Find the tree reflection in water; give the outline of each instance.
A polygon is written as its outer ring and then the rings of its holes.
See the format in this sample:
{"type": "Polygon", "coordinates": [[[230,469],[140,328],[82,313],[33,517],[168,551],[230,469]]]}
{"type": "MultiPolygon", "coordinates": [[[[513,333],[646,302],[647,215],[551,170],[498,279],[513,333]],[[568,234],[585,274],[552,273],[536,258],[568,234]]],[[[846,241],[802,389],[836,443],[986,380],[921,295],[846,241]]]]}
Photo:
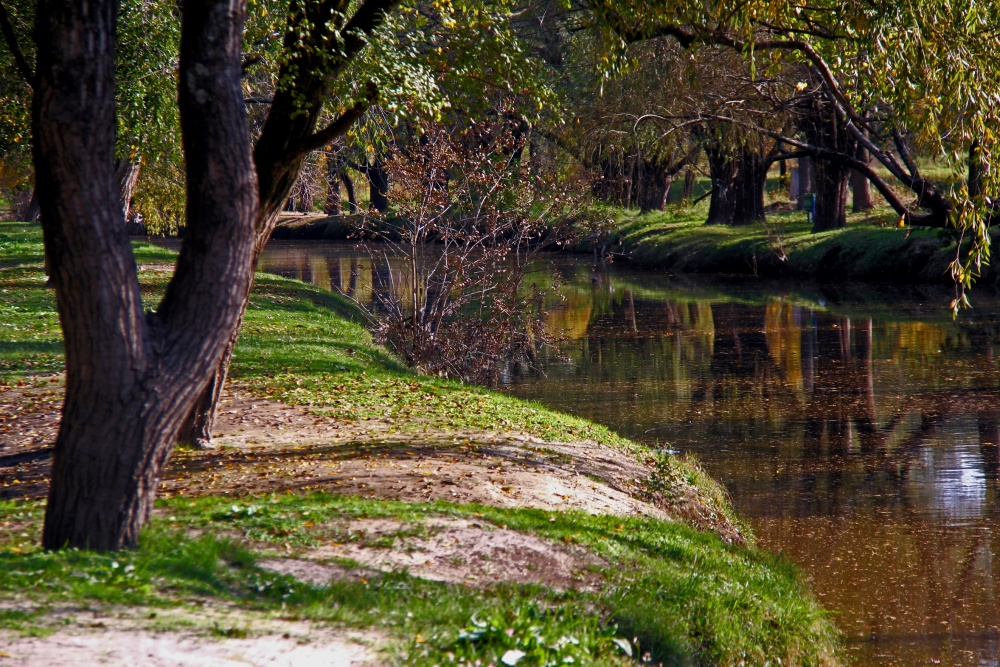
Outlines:
{"type": "MultiPolygon", "coordinates": [[[[540,372],[511,378],[510,390],[600,422],[655,445],[697,454],[710,472],[725,483],[739,511],[751,520],[762,543],[800,563],[822,603],[835,612],[857,665],[1000,664],[1000,557],[1000,396],[994,347],[1000,340],[1000,300],[985,288],[977,288],[976,308],[954,323],[949,317],[947,290],[773,285],[761,281],[723,282],[590,267],[589,260],[560,259],[565,284],[542,306],[549,329],[563,338],[558,351],[539,353],[540,372]]],[[[297,246],[262,260],[267,269],[356,295],[372,288],[371,265],[343,250],[297,246]]]]}

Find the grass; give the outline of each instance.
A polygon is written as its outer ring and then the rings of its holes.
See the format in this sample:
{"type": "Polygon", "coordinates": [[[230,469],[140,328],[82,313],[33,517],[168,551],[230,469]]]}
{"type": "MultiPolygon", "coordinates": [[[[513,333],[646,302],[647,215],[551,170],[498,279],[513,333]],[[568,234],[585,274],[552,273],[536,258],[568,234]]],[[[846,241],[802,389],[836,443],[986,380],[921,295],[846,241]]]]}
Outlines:
{"type": "Polygon", "coordinates": [[[668,210],[644,213],[634,210],[613,210],[619,226],[613,248],[638,265],[691,273],[743,274],[780,277],[794,276],[830,280],[865,280],[940,283],[950,280],[947,269],[957,253],[958,233],[953,229],[901,228],[896,225],[897,216],[885,206],[866,213],[850,214],[846,229],[813,234],[803,211],[769,213],[766,225],[758,224],[736,227],[704,224],[708,205],[706,201],[694,206],[672,206],[668,210]]]}
{"type": "Polygon", "coordinates": [[[45,552],[36,547],[42,507],[35,503],[0,503],[0,525],[18,526],[0,541],[0,593],[31,611],[0,615],[0,627],[38,634],[48,630],[43,618],[48,609],[66,603],[158,609],[210,602],[238,606],[245,611],[363,628],[378,627],[397,639],[389,650],[398,663],[416,665],[495,661],[510,650],[525,651],[533,664],[604,664],[628,664],[626,649],[669,665],[719,665],[760,664],[780,657],[783,664],[823,664],[833,661],[833,635],[823,613],[803,593],[795,570],[766,551],[725,546],[715,537],[680,525],[647,519],[535,510],[379,501],[314,493],[233,500],[213,497],[164,501],[135,552],[104,555],[81,551],[45,552]],[[585,547],[608,563],[597,570],[606,584],[599,592],[556,591],[533,585],[497,584],[486,590],[422,580],[401,572],[332,581],[328,586],[311,585],[258,567],[260,558],[273,556],[275,547],[293,552],[328,542],[358,540],[346,528],[347,519],[396,518],[417,524],[438,515],[467,518],[585,547]]]}
{"type": "MultiPolygon", "coordinates": [[[[254,618],[276,617],[383,630],[392,639],[388,651],[397,665],[500,664],[501,658],[524,654],[522,665],[587,664],[631,664],[648,652],[651,661],[674,665],[730,665],[753,664],[818,665],[836,663],[836,637],[831,625],[788,562],[754,547],[735,547],[678,523],[641,518],[447,504],[403,503],[313,493],[250,497],[177,497],[162,501],[136,552],[104,554],[80,551],[45,552],[38,547],[43,505],[32,501],[0,501],[0,615],[0,628],[29,634],[55,631],[65,605],[92,609],[186,610],[184,623],[209,635],[240,636],[253,628],[218,625],[204,608],[238,609],[254,618]],[[318,587],[261,568],[260,558],[298,553],[324,543],[357,539],[345,527],[346,519],[392,517],[417,529],[433,515],[468,517],[585,548],[604,560],[598,571],[605,585],[597,592],[559,591],[540,586],[498,583],[483,589],[423,580],[400,572],[339,579],[318,587]]],[[[350,304],[335,295],[292,280],[260,275],[234,359],[233,377],[252,392],[343,419],[389,419],[398,430],[456,434],[471,430],[520,431],[550,440],[588,439],[650,455],[647,451],[601,426],[502,394],[446,380],[415,375],[373,341],[350,304]]],[[[1,222],[0,237],[0,387],[47,382],[62,367],[62,348],[52,292],[44,286],[39,233],[35,225],[1,222]]],[[[678,481],[694,485],[708,505],[733,518],[723,490],[695,466],[674,458],[661,460],[648,484],[651,493],[667,494],[678,481]]],[[[139,270],[147,305],[153,306],[164,288],[165,271],[139,270]]],[[[172,262],[174,254],[147,244],[135,244],[138,265],[172,262]]],[[[174,627],[161,618],[158,629],[174,627]]]]}

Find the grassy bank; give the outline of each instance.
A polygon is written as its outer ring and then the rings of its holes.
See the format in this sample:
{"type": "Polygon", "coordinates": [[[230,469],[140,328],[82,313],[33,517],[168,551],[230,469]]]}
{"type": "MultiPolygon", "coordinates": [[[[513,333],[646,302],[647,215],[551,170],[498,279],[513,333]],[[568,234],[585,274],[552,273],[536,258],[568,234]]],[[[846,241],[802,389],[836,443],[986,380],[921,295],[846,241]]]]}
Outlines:
{"type": "MultiPolygon", "coordinates": [[[[372,631],[380,662],[413,665],[452,664],[629,664],[642,659],[674,665],[836,664],[836,633],[789,564],[752,545],[738,546],[676,520],[511,506],[388,499],[330,491],[197,493],[181,484],[159,506],[137,552],[109,555],[75,551],[49,553],[37,548],[43,504],[29,497],[0,501],[0,627],[12,638],[68,632],[104,632],[94,621],[82,622],[79,613],[112,615],[134,631],[181,632],[228,639],[262,635],[270,621],[305,623],[321,632],[372,631]],[[416,567],[376,568],[377,559],[427,543],[449,530],[524,537],[578,563],[573,582],[545,580],[542,566],[520,578],[495,577],[473,583],[428,580],[416,567]],[[321,578],[302,576],[303,567],[326,574],[321,578]]],[[[481,435],[515,432],[532,436],[537,450],[547,443],[582,441],[656,462],[634,493],[667,500],[682,490],[721,518],[732,517],[722,491],[687,461],[658,457],[600,426],[504,395],[436,378],[415,376],[371,339],[349,304],[335,295],[295,281],[261,275],[232,368],[235,382],[254,397],[305,407],[311,420],[362,429],[381,425],[363,444],[384,453],[401,448],[409,455],[481,435]]],[[[51,291],[44,287],[39,232],[31,225],[0,222],[0,396],[30,390],[57,394],[63,354],[51,291]]],[[[153,304],[164,286],[171,253],[139,243],[135,250],[145,297],[153,304]]],[[[0,487],[16,488],[15,469],[4,466],[0,449],[0,487]]],[[[17,414],[0,419],[0,443],[17,428],[17,414]]],[[[353,442],[342,439],[325,445],[348,458],[353,442]]],[[[461,569],[460,557],[445,565],[461,569]]]]}
{"type": "MultiPolygon", "coordinates": [[[[617,210],[613,212],[619,226],[611,241],[611,249],[636,264],[679,272],[754,275],[764,277],[794,277],[833,281],[882,281],[940,283],[949,281],[948,265],[956,256],[958,234],[955,230],[899,227],[890,209],[878,209],[869,213],[850,215],[845,229],[813,234],[803,212],[769,212],[766,225],[759,224],[737,227],[704,224],[707,214],[707,201],[698,205],[645,213],[634,210],[617,210]]],[[[996,273],[988,269],[981,282],[996,282],[996,273]]]]}

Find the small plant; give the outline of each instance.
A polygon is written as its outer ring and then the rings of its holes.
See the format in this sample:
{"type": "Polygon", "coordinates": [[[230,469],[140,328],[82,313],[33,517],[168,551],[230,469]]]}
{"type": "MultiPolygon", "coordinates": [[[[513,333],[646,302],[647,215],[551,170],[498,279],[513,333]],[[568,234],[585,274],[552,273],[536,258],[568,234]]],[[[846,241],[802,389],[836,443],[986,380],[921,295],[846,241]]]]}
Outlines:
{"type": "Polygon", "coordinates": [[[496,613],[484,618],[473,616],[467,626],[460,631],[457,638],[445,651],[455,665],[473,664],[476,657],[491,653],[497,665],[530,665],[540,667],[553,667],[576,664],[589,664],[597,657],[609,655],[632,656],[632,645],[627,639],[617,636],[616,626],[600,628],[594,626],[596,622],[592,616],[573,618],[560,610],[543,610],[534,605],[527,605],[519,608],[496,613]]]}

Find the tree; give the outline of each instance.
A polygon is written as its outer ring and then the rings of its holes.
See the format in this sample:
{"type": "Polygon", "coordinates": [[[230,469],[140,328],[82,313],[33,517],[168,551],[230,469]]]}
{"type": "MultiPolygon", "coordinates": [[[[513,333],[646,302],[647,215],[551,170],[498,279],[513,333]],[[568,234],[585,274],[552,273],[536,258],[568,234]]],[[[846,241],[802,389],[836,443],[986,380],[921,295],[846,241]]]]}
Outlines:
{"type": "MultiPolygon", "coordinates": [[[[403,5],[394,12],[400,0],[364,0],[351,15],[349,0],[319,0],[294,6],[289,16],[269,105],[253,154],[259,180],[260,209],[254,224],[256,232],[253,267],[270,237],[307,154],[345,136],[359,120],[375,117],[380,124],[396,125],[405,122],[409,108],[434,116],[448,111],[471,117],[496,110],[499,98],[520,97],[537,113],[551,96],[508,24],[512,9],[508,0],[403,5]],[[392,91],[375,113],[380,90],[392,91]],[[327,106],[333,106],[331,120],[327,106]]],[[[213,379],[190,416],[182,438],[198,447],[210,446],[215,415],[239,331],[237,325],[213,379]]],[[[386,174],[377,157],[367,170],[374,196],[373,204],[379,211],[388,206],[386,174]]]]}
{"type": "Polygon", "coordinates": [[[81,547],[105,550],[135,546],[141,526],[150,513],[158,482],[183,420],[220,359],[246,293],[254,239],[252,223],[257,211],[256,185],[241,87],[241,41],[245,4],[206,0],[185,4],[182,18],[178,96],[187,174],[188,233],[167,291],[155,312],[144,313],[134,261],[125,231],[115,172],[115,64],[117,4],[114,0],[40,0],[36,12],[37,60],[33,101],[33,149],[45,241],[66,348],[66,395],[56,448],[42,544],[49,548],[81,547]]]}

